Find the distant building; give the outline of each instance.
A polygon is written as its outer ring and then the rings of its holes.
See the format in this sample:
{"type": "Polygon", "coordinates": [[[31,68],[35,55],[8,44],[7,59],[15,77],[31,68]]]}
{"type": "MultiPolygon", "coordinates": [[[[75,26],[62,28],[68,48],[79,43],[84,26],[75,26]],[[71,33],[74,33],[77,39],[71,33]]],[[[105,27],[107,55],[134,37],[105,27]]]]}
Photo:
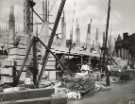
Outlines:
{"type": "Polygon", "coordinates": [[[120,34],[118,37],[115,44],[116,55],[119,57],[120,57],[125,60],[128,60],[129,65],[133,66],[135,63],[135,45],[134,47],[135,43],[135,33],[131,35],[127,34],[129,33],[124,33],[123,36],[123,40],[120,36],[120,34]]]}

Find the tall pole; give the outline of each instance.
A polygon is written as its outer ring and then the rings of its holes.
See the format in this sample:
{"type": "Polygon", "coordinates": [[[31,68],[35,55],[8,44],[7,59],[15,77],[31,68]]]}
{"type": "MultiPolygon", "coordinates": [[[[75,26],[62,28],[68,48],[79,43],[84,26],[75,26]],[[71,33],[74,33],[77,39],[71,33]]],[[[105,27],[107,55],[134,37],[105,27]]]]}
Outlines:
{"type": "Polygon", "coordinates": [[[108,1],[108,8],[107,17],[106,30],[105,34],[106,32],[105,44],[106,49],[107,47],[108,35],[109,28],[110,18],[111,5],[111,0],[108,1]]]}
{"type": "Polygon", "coordinates": [[[111,0],[108,0],[108,5],[107,18],[106,27],[105,36],[105,40],[102,42],[104,43],[103,46],[104,50],[103,55],[103,64],[105,64],[105,59],[107,52],[106,54],[107,50],[107,46],[108,36],[109,24],[110,20],[110,16],[111,4],[111,0]]]}
{"type": "Polygon", "coordinates": [[[18,82],[16,83],[18,83],[24,68],[29,55],[32,47],[33,45],[33,40],[34,42],[33,38],[30,42],[29,47],[28,45],[28,49],[26,53],[25,57],[23,61],[23,63],[19,71],[17,76],[18,82]]]}
{"type": "MultiPolygon", "coordinates": [[[[24,3],[24,32],[30,36],[31,36],[31,34],[33,31],[33,11],[32,9],[34,5],[33,3],[32,5],[33,1],[34,0],[25,0],[24,3]]],[[[29,41],[29,40],[28,39],[28,41],[29,41]]]]}
{"type": "Polygon", "coordinates": [[[106,85],[109,86],[110,85],[109,72],[106,65],[108,63],[106,63],[107,49],[108,33],[109,29],[110,16],[111,6],[111,0],[108,0],[108,5],[107,18],[106,28],[105,35],[106,35],[105,38],[105,43],[103,47],[104,47],[103,58],[103,65],[105,69],[106,73],[106,85]]]}
{"type": "Polygon", "coordinates": [[[36,85],[37,88],[37,80],[38,68],[37,55],[37,38],[36,37],[32,37],[34,38],[33,41],[33,79],[34,85],[36,85]]]}

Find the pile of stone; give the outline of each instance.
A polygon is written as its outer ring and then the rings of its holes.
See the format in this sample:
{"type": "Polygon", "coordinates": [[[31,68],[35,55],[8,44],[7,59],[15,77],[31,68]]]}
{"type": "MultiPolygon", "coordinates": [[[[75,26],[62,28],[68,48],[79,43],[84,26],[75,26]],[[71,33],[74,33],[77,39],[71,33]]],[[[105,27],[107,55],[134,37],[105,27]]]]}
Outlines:
{"type": "Polygon", "coordinates": [[[78,93],[78,91],[82,94],[84,94],[88,92],[93,91],[95,88],[95,84],[94,80],[89,77],[89,75],[83,75],[85,76],[81,75],[82,76],[78,75],[74,75],[76,76],[69,76],[64,78],[64,83],[65,87],[71,90],[72,91],[77,91],[78,93]]]}

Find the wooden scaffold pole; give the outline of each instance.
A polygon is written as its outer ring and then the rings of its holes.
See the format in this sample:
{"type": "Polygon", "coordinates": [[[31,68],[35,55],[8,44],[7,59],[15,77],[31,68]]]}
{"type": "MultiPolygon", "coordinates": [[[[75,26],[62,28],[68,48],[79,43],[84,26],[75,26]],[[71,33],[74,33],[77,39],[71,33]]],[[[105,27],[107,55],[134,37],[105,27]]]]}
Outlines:
{"type": "Polygon", "coordinates": [[[103,48],[104,46],[103,59],[103,63],[102,63],[105,69],[106,75],[106,85],[109,86],[110,86],[110,77],[109,72],[107,66],[107,62],[106,57],[107,59],[107,52],[108,54],[107,50],[107,46],[108,36],[109,26],[110,18],[111,4],[111,0],[108,0],[108,5],[107,18],[106,26],[105,37],[104,45],[103,48]]]}

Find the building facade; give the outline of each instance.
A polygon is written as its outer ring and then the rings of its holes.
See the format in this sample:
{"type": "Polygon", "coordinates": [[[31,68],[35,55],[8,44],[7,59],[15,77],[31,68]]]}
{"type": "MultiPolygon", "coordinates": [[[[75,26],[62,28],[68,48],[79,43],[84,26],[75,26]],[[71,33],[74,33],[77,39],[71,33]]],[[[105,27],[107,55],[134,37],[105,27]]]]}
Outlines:
{"type": "Polygon", "coordinates": [[[135,63],[135,50],[134,46],[135,42],[135,33],[134,33],[130,35],[127,33],[123,33],[123,40],[120,35],[118,37],[115,43],[115,46],[116,56],[128,61],[128,65],[131,65],[129,66],[134,67],[135,63]]]}

